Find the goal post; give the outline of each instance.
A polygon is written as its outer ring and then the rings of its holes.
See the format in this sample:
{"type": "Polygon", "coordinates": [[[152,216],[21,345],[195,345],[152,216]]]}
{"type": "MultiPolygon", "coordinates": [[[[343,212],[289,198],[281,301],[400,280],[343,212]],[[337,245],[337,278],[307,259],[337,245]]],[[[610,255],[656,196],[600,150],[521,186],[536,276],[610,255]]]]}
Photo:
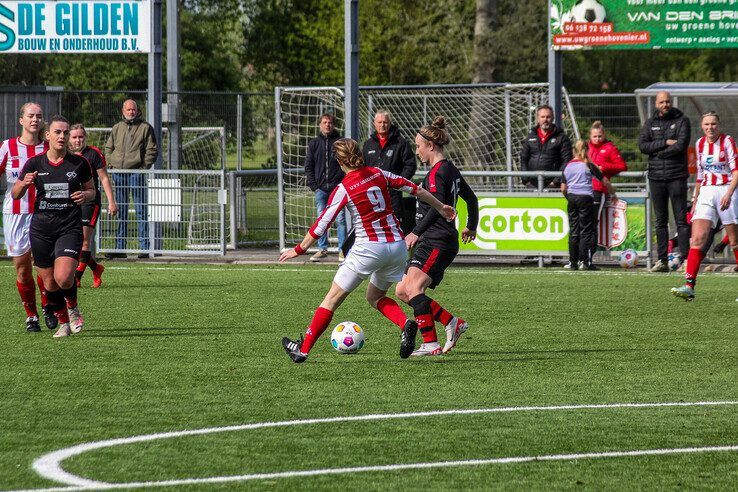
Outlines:
{"type": "MultiPolygon", "coordinates": [[[[444,115],[452,143],[446,148],[447,155],[460,169],[470,171],[519,171],[519,145],[535,124],[535,107],[549,102],[548,83],[534,84],[500,84],[361,87],[359,93],[359,143],[363,143],[373,131],[373,117],[377,110],[387,110],[401,134],[413,144],[414,137],[420,127],[429,123],[438,115],[444,115]]],[[[278,155],[280,222],[280,244],[282,248],[300,240],[316,217],[313,193],[306,185],[303,166],[308,141],[318,135],[318,119],[322,113],[332,113],[336,118],[336,129],[343,134],[344,126],[344,91],[335,87],[281,87],[275,89],[278,155]]],[[[482,176],[468,179],[474,189],[480,191],[512,191],[520,187],[519,182],[509,177],[482,176]]],[[[579,138],[579,133],[565,92],[562,119],[566,131],[573,138],[579,138]]],[[[418,172],[422,173],[428,170],[419,165],[418,172]]],[[[333,230],[330,237],[336,238],[333,230]]]]}

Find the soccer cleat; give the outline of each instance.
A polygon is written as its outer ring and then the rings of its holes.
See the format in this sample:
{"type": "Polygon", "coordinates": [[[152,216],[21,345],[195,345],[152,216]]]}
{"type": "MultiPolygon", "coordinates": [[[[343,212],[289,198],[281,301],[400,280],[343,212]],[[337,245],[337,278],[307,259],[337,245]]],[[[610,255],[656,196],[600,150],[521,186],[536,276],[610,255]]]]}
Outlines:
{"type": "Polygon", "coordinates": [[[56,338],[67,337],[71,335],[72,333],[69,323],[61,323],[58,330],[54,333],[53,337],[56,338]]]}
{"type": "Polygon", "coordinates": [[[660,260],[658,260],[650,270],[651,273],[668,272],[670,271],[669,267],[667,262],[664,262],[660,260]]]}
{"type": "Polygon", "coordinates": [[[729,243],[724,242],[720,240],[713,248],[713,252],[716,254],[721,254],[725,249],[729,243]]]}
{"type": "Polygon", "coordinates": [[[430,342],[428,343],[422,343],[420,347],[416,350],[411,353],[411,356],[415,357],[420,356],[437,356],[442,355],[442,350],[440,344],[437,342],[430,342]]]}
{"type": "Polygon", "coordinates": [[[43,306],[44,321],[48,329],[53,330],[57,328],[58,324],[58,320],[52,310],[50,310],[47,306],[43,306]]]}
{"type": "Polygon", "coordinates": [[[695,296],[695,292],[693,288],[687,285],[682,285],[684,286],[673,288],[671,289],[671,293],[675,296],[685,299],[686,301],[690,301],[694,300],[695,296]]]}
{"type": "Polygon", "coordinates": [[[454,316],[449,323],[445,326],[446,336],[446,342],[442,351],[444,354],[449,352],[453,348],[460,337],[468,328],[468,324],[462,319],[454,316]]]}
{"type": "Polygon", "coordinates": [[[314,262],[318,262],[327,257],[328,255],[327,250],[320,250],[310,257],[310,261],[314,262]]]}
{"type": "Polygon", "coordinates": [[[412,319],[408,319],[404,326],[401,336],[400,357],[403,359],[407,358],[411,355],[415,348],[415,344],[418,327],[416,321],[412,319]]]}
{"type": "Polygon", "coordinates": [[[39,324],[39,320],[37,316],[30,316],[26,318],[26,331],[29,332],[40,332],[41,328],[39,324]]]}
{"type": "Polygon", "coordinates": [[[304,362],[309,355],[300,351],[303,339],[298,340],[292,340],[287,337],[283,337],[282,341],[282,345],[285,350],[292,360],[296,363],[300,363],[304,362]]]}
{"type": "Polygon", "coordinates": [[[70,326],[71,332],[75,334],[81,332],[84,326],[84,320],[82,315],[78,307],[75,307],[68,310],[70,321],[70,326]]]}
{"type": "Polygon", "coordinates": [[[95,288],[99,288],[102,283],[101,276],[105,269],[103,265],[98,263],[94,269],[92,269],[93,278],[93,282],[92,287],[95,288]]]}

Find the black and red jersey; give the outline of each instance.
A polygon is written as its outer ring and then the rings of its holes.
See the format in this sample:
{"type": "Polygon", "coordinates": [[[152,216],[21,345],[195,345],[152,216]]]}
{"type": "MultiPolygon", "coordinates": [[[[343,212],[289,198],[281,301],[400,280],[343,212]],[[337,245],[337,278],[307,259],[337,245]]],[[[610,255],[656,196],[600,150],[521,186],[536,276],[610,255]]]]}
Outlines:
{"type": "Polygon", "coordinates": [[[99,180],[98,171],[105,168],[107,164],[104,156],[98,147],[90,146],[86,146],[78,153],[81,155],[89,162],[92,172],[92,177],[94,182],[94,186],[97,192],[96,201],[101,200],[101,193],[99,187],[99,180]]]}
{"type": "Polygon", "coordinates": [[[71,194],[84,189],[82,185],[92,179],[92,171],[90,165],[84,157],[68,152],[59,162],[51,162],[48,158],[46,153],[28,159],[21,173],[19,179],[23,180],[27,173],[37,172],[33,187],[36,195],[34,214],[32,225],[53,230],[77,226],[81,227],[81,210],[71,198],[71,194]]]}
{"type": "MultiPolygon", "coordinates": [[[[467,203],[468,215],[466,227],[472,230],[476,230],[479,216],[477,197],[465,180],[458,169],[451,161],[444,159],[435,164],[426,176],[421,186],[432,194],[440,201],[455,208],[459,196],[467,203]]],[[[422,201],[418,201],[416,211],[416,225],[413,231],[425,243],[434,246],[441,247],[458,246],[458,232],[454,221],[450,222],[443,218],[438,211],[422,201]]]]}

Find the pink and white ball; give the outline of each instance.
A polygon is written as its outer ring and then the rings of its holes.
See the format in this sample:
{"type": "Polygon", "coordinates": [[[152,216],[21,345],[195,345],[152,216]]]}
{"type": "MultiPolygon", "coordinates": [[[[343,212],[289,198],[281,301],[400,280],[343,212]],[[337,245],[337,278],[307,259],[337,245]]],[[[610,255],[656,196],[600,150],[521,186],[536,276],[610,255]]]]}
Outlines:
{"type": "Polygon", "coordinates": [[[621,267],[628,269],[632,268],[636,266],[638,262],[638,255],[636,251],[632,249],[626,249],[621,252],[619,258],[619,263],[621,267]]]}
{"type": "Polygon", "coordinates": [[[358,324],[350,321],[345,321],[338,324],[333,330],[331,336],[331,344],[334,349],[340,353],[345,354],[353,354],[357,352],[363,347],[365,342],[364,331],[358,324]]]}

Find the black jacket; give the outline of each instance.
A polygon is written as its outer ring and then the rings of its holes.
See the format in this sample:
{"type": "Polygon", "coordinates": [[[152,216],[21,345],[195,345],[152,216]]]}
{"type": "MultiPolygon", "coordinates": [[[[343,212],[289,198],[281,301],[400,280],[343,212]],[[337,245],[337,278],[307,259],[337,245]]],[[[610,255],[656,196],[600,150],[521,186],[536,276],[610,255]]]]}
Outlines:
{"type": "MultiPolygon", "coordinates": [[[[366,165],[382,169],[411,180],[417,168],[415,156],[407,140],[401,136],[397,127],[393,123],[389,129],[384,149],[380,147],[379,140],[375,130],[371,135],[369,139],[365,141],[362,151],[366,165]]],[[[390,194],[393,210],[401,220],[403,215],[402,192],[390,189],[390,194]]]]}
{"type": "MultiPolygon", "coordinates": [[[[565,165],[573,158],[571,141],[561,128],[554,125],[552,133],[542,146],[538,134],[538,126],[534,127],[521,145],[520,160],[522,171],[562,171],[565,165]]],[[[537,176],[522,177],[523,184],[531,184],[537,187],[537,176]]],[[[561,178],[544,178],[544,186],[553,180],[557,187],[561,178]]]]}
{"type": "Polygon", "coordinates": [[[319,188],[324,191],[330,193],[340,183],[344,176],[344,174],[335,158],[333,147],[333,143],[342,137],[335,128],[327,137],[321,134],[309,141],[305,161],[305,171],[306,181],[311,190],[315,191],[319,188]]]}
{"type": "Polygon", "coordinates": [[[662,117],[657,110],[646,122],[640,132],[638,144],[641,152],[648,155],[648,178],[656,180],[670,180],[688,177],[688,168],[687,151],[691,136],[691,127],[690,120],[678,109],[672,108],[662,117]],[[670,139],[678,141],[673,145],[667,146],[666,141],[670,139]]]}

